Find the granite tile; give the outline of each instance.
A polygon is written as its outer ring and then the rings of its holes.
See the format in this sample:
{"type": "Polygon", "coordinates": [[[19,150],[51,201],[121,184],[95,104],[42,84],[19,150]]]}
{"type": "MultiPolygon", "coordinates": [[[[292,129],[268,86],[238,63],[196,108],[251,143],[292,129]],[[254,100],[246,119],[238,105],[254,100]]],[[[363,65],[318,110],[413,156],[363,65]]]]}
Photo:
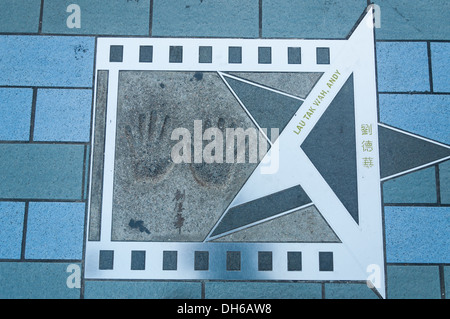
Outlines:
{"type": "Polygon", "coordinates": [[[0,202],[0,259],[20,259],[23,233],[24,216],[25,208],[25,203],[21,202],[0,202]]]}
{"type": "Polygon", "coordinates": [[[193,36],[214,37],[258,37],[259,33],[259,15],[258,0],[249,0],[245,1],[233,0],[200,1],[196,0],[173,0],[169,2],[162,0],[153,0],[153,9],[152,36],[170,36],[189,37],[193,36]]]}
{"type": "Polygon", "coordinates": [[[381,122],[424,137],[448,144],[450,144],[450,132],[445,129],[450,121],[450,111],[448,107],[450,104],[450,96],[446,95],[422,94],[379,94],[380,118],[381,122]]]}
{"type": "Polygon", "coordinates": [[[439,270],[437,266],[412,266],[388,265],[387,270],[387,298],[392,299],[441,299],[440,289],[439,270]]]}
{"type": "Polygon", "coordinates": [[[450,161],[445,161],[447,162],[442,163],[439,165],[440,187],[440,193],[441,203],[446,204],[450,204],[450,161]]]}
{"type": "Polygon", "coordinates": [[[325,283],[324,289],[325,293],[325,299],[376,299],[380,298],[365,284],[355,283],[325,283]]]}
{"type": "Polygon", "coordinates": [[[0,265],[0,298],[9,299],[80,299],[80,289],[75,287],[70,289],[67,283],[72,273],[76,275],[74,272],[68,272],[68,265],[74,265],[81,268],[81,264],[77,263],[73,264],[54,262],[50,263],[38,262],[2,262],[0,265]]]}
{"type": "Polygon", "coordinates": [[[147,281],[143,282],[129,281],[96,281],[89,280],[85,281],[84,298],[89,299],[201,299],[201,282],[179,282],[169,281],[159,282],[147,281]]]}
{"type": "Polygon", "coordinates": [[[301,283],[249,282],[205,282],[205,298],[208,299],[320,299],[322,296],[321,284],[317,283],[301,283]]]}
{"type": "Polygon", "coordinates": [[[81,260],[82,256],[84,227],[85,207],[85,203],[68,203],[46,202],[30,202],[29,206],[26,239],[25,258],[30,259],[64,259],[81,260]]]}
{"type": "Polygon", "coordinates": [[[84,145],[56,144],[0,144],[0,198],[7,199],[32,199],[77,200],[81,200],[84,149],[84,145]]]}
{"type": "Polygon", "coordinates": [[[448,248],[450,245],[450,240],[448,234],[448,230],[450,226],[450,207],[430,207],[408,206],[387,206],[384,208],[385,222],[386,250],[386,258],[387,262],[396,263],[445,263],[449,261],[450,257],[450,252],[448,248]]]}
{"type": "Polygon", "coordinates": [[[39,89],[38,88],[33,140],[38,141],[89,142],[90,138],[91,110],[92,98],[92,90],[84,89],[39,89]]]}
{"type": "Polygon", "coordinates": [[[381,22],[381,28],[376,28],[376,35],[377,39],[390,40],[450,40],[450,28],[448,24],[441,22],[450,20],[450,3],[445,0],[414,1],[402,0],[393,1],[387,0],[374,0],[373,2],[379,6],[381,22]]]}
{"type": "Polygon", "coordinates": [[[9,33],[37,33],[39,28],[39,23],[41,0],[2,0],[0,3],[0,32],[9,33]]]}
{"type": "Polygon", "coordinates": [[[69,87],[92,87],[92,82],[95,39],[90,37],[41,36],[18,35],[4,35],[0,37],[0,59],[2,63],[0,66],[0,85],[21,86],[46,86],[69,87]]]}
{"type": "Polygon", "coordinates": [[[429,73],[427,43],[423,42],[376,42],[378,88],[379,92],[430,92],[429,73]]]}
{"type": "Polygon", "coordinates": [[[43,33],[60,34],[126,35],[148,35],[149,29],[150,5],[150,1],[97,0],[95,1],[85,0],[78,0],[75,2],[71,0],[46,0],[44,3],[44,9],[42,31],[43,33]],[[67,22],[68,19],[72,20],[73,9],[67,12],[68,6],[75,3],[80,7],[80,28],[69,28],[67,22]]]}
{"type": "Polygon", "coordinates": [[[434,92],[450,92],[450,85],[448,79],[448,75],[450,72],[450,64],[449,60],[450,54],[450,43],[431,42],[430,46],[431,50],[431,58],[433,81],[433,88],[434,92]]]}
{"type": "Polygon", "coordinates": [[[18,88],[0,88],[0,140],[17,141],[28,141],[30,136],[30,128],[31,112],[33,91],[32,89],[18,88]]]}
{"type": "Polygon", "coordinates": [[[262,0],[262,37],[301,38],[346,38],[364,11],[367,4],[367,1],[354,0],[336,1],[322,0],[310,1],[294,0],[288,1],[262,0]]]}
{"type": "Polygon", "coordinates": [[[427,168],[389,180],[383,183],[383,197],[384,203],[437,203],[436,182],[436,177],[435,166],[427,168]]]}

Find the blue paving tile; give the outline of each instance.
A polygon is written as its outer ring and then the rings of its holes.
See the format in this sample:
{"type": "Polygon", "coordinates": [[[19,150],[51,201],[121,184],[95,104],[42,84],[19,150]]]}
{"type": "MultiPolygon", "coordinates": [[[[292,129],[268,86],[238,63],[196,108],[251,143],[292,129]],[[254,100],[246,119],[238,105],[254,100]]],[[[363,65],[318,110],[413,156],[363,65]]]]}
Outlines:
{"type": "Polygon", "coordinates": [[[0,202],[0,259],[19,259],[21,256],[21,249],[24,217],[25,203],[15,202],[0,202]]]}
{"type": "Polygon", "coordinates": [[[441,203],[446,204],[450,204],[450,161],[447,161],[439,165],[440,187],[440,191],[441,203]]]}
{"type": "Polygon", "coordinates": [[[0,3],[0,32],[11,33],[31,33],[38,32],[41,0],[2,0],[0,3]]]}
{"type": "Polygon", "coordinates": [[[32,97],[33,93],[32,89],[8,88],[0,88],[0,140],[13,140],[22,141],[29,140],[30,122],[31,115],[32,97]]]}
{"type": "Polygon", "coordinates": [[[0,36],[0,59],[2,62],[0,65],[0,85],[36,86],[92,87],[92,80],[95,38],[91,37],[40,36],[25,36],[7,35],[5,36],[0,36]]]}
{"type": "Polygon", "coordinates": [[[383,197],[384,203],[437,203],[437,199],[435,171],[435,166],[429,168],[423,169],[416,172],[401,176],[387,181],[383,183],[383,197]]]}
{"type": "Polygon", "coordinates": [[[325,299],[380,299],[366,284],[352,283],[326,283],[324,288],[325,292],[325,299]]]}
{"type": "Polygon", "coordinates": [[[376,35],[377,39],[392,40],[449,40],[450,38],[450,26],[442,21],[450,21],[450,3],[446,0],[413,1],[403,0],[398,0],[394,1],[388,0],[373,0],[374,3],[380,6],[381,28],[376,28],[376,35]]]}
{"type": "Polygon", "coordinates": [[[320,0],[313,1],[293,0],[289,1],[263,0],[262,14],[262,37],[269,37],[310,38],[344,38],[347,36],[362,14],[367,4],[365,1],[355,0],[336,1],[320,0]]]}
{"type": "MultiPolygon", "coordinates": [[[[9,299],[76,299],[80,298],[80,288],[69,288],[67,284],[68,278],[73,272],[67,272],[67,268],[70,264],[65,263],[17,262],[2,262],[0,265],[0,298],[9,299]]],[[[74,264],[80,267],[80,264],[74,264]]]]}
{"type": "Polygon", "coordinates": [[[30,259],[82,259],[82,254],[84,225],[85,203],[30,202],[29,205],[26,237],[25,258],[30,259]]]}
{"type": "Polygon", "coordinates": [[[91,109],[92,99],[92,91],[85,89],[39,89],[37,95],[36,111],[33,137],[35,141],[72,141],[89,142],[90,136],[91,109]]]}
{"type": "Polygon", "coordinates": [[[7,199],[61,199],[68,200],[73,199],[81,199],[83,165],[84,145],[54,144],[0,144],[0,198],[7,199]]]}
{"type": "Polygon", "coordinates": [[[92,281],[85,281],[84,296],[87,299],[168,299],[201,299],[201,282],[154,282],[112,281],[92,281]]]}
{"type": "Polygon", "coordinates": [[[447,128],[450,121],[450,96],[446,95],[418,94],[379,94],[380,116],[381,122],[425,137],[445,143],[450,144],[450,132],[447,128]]]}
{"type": "Polygon", "coordinates": [[[431,48],[431,58],[433,81],[433,86],[434,92],[450,92],[450,84],[448,80],[448,75],[450,72],[450,43],[440,43],[436,42],[430,44],[431,48]]]}
{"type": "Polygon", "coordinates": [[[388,206],[384,208],[385,220],[386,252],[387,262],[398,263],[446,263],[450,262],[450,239],[447,232],[450,228],[450,207],[414,207],[388,206]]]}
{"type": "Polygon", "coordinates": [[[321,285],[316,283],[278,283],[256,282],[205,282],[205,298],[210,299],[320,299],[322,294],[321,285]]]}
{"type": "Polygon", "coordinates": [[[429,92],[430,90],[427,45],[425,42],[376,42],[376,48],[377,54],[378,86],[379,92],[412,92],[416,91],[423,92],[429,92]]]}
{"type": "Polygon", "coordinates": [[[162,0],[154,0],[153,12],[152,35],[157,36],[198,36],[221,37],[258,37],[259,33],[259,15],[258,0],[249,0],[245,1],[233,0],[200,1],[196,0],[173,0],[169,2],[162,0]]]}
{"type": "Polygon", "coordinates": [[[43,33],[62,34],[93,34],[116,35],[148,35],[149,23],[150,1],[97,0],[95,1],[87,0],[79,0],[75,1],[71,0],[45,0],[44,5],[43,24],[42,29],[43,33]],[[67,19],[71,23],[73,10],[66,12],[69,4],[77,4],[80,8],[80,28],[68,28],[67,19]]]}
{"type": "Polygon", "coordinates": [[[388,265],[387,270],[387,297],[390,299],[441,299],[440,289],[439,270],[437,266],[410,266],[388,265]]]}

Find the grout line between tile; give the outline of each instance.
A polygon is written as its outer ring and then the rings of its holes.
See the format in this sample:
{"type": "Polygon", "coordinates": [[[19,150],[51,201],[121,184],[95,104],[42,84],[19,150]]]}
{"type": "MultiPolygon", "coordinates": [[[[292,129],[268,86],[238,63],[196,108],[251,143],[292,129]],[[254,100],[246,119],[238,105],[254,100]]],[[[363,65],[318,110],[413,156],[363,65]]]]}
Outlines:
{"type": "Polygon", "coordinates": [[[29,142],[33,142],[34,135],[35,119],[36,108],[37,98],[37,88],[35,87],[33,87],[32,102],[31,108],[30,125],[29,138],[29,142]]]}
{"type": "Polygon", "coordinates": [[[262,0],[259,0],[259,38],[262,38],[262,21],[263,17],[262,0]]]}
{"type": "Polygon", "coordinates": [[[434,91],[433,80],[432,65],[431,48],[431,44],[429,40],[427,43],[427,54],[428,60],[429,78],[430,92],[433,93],[434,91]]]}
{"type": "Polygon", "coordinates": [[[24,218],[23,227],[22,239],[21,250],[21,254],[20,261],[24,261],[25,259],[26,238],[27,228],[28,215],[29,205],[29,201],[25,202],[24,218]]]}
{"type": "Polygon", "coordinates": [[[39,23],[38,30],[38,34],[42,34],[43,15],[44,7],[44,0],[41,0],[40,9],[39,23]]]}
{"type": "Polygon", "coordinates": [[[439,265],[439,278],[440,282],[441,296],[442,299],[446,299],[445,281],[444,271],[444,267],[443,265],[439,265]]]}
{"type": "Polygon", "coordinates": [[[152,36],[153,19],[153,10],[154,0],[150,0],[149,15],[149,35],[147,36],[152,36]]]}
{"type": "Polygon", "coordinates": [[[436,164],[435,167],[435,175],[436,189],[437,203],[440,207],[442,205],[441,200],[440,183],[440,179],[439,164],[436,164]]]}

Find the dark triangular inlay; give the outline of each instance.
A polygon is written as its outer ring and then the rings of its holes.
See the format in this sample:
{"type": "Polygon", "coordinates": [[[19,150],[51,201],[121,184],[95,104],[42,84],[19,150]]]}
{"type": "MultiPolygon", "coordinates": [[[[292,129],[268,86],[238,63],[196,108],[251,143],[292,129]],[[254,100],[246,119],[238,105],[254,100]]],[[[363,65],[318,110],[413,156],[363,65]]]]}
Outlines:
{"type": "Polygon", "coordinates": [[[280,134],[289,121],[302,104],[303,102],[297,99],[255,86],[229,77],[224,76],[225,80],[236,94],[242,103],[258,124],[259,127],[267,129],[268,137],[271,138],[270,132],[272,128],[278,128],[280,134]]]}
{"type": "Polygon", "coordinates": [[[353,218],[357,223],[359,222],[358,209],[357,176],[356,153],[355,120],[353,75],[351,75],[341,89],[310,133],[301,146],[314,165],[353,218]]]}
{"type": "Polygon", "coordinates": [[[213,237],[239,228],[248,225],[264,220],[271,217],[304,205],[312,202],[309,197],[299,185],[298,185],[240,205],[231,208],[223,217],[211,235],[213,237]]]}
{"type": "Polygon", "coordinates": [[[382,179],[432,162],[450,156],[450,149],[446,147],[409,135],[380,125],[378,127],[378,131],[380,154],[380,173],[382,179]]]}

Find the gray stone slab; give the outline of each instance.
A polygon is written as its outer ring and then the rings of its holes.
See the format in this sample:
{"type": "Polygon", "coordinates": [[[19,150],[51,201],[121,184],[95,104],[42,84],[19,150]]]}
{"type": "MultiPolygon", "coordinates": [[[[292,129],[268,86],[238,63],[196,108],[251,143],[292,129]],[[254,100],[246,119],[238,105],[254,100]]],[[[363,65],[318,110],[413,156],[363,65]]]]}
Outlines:
{"type": "Polygon", "coordinates": [[[204,127],[217,127],[223,131],[227,128],[257,129],[235,98],[217,74],[210,72],[165,72],[143,71],[120,71],[119,78],[117,136],[116,140],[112,235],[112,240],[165,241],[202,241],[210,231],[257,165],[257,163],[225,163],[225,155],[223,163],[184,163],[176,164],[172,162],[171,155],[172,147],[180,141],[178,135],[171,141],[171,133],[176,128],[186,128],[194,140],[194,120],[202,120],[204,127]],[[134,226],[139,222],[139,227],[130,227],[131,219],[134,226]]]}
{"type": "Polygon", "coordinates": [[[310,206],[291,213],[271,220],[216,239],[215,241],[226,242],[340,242],[340,240],[324,219],[315,206],[310,206]]]}
{"type": "Polygon", "coordinates": [[[440,159],[445,157],[450,156],[450,149],[427,141],[425,140],[383,127],[379,126],[378,134],[379,138],[380,156],[380,172],[382,178],[386,177],[426,164],[440,159]]]}
{"type": "Polygon", "coordinates": [[[356,222],[358,222],[358,206],[356,164],[355,110],[354,109],[354,98],[353,75],[351,75],[303,143],[301,147],[338,197],[356,222]]]}
{"type": "Polygon", "coordinates": [[[92,171],[92,182],[90,187],[91,191],[89,223],[89,240],[100,240],[100,230],[102,202],[103,182],[103,169],[104,161],[105,139],[106,110],[107,104],[108,78],[108,71],[98,71],[97,78],[97,87],[95,111],[94,145],[92,171]]]}
{"type": "Polygon", "coordinates": [[[216,236],[271,217],[292,209],[302,206],[311,202],[310,198],[308,196],[299,185],[261,198],[260,198],[231,208],[224,216],[213,232],[211,236],[216,236]]]}
{"type": "MultiPolygon", "coordinates": [[[[324,73],[316,72],[244,72],[231,72],[230,74],[280,91],[286,93],[302,98],[306,98],[322,75],[324,73]]],[[[289,48],[292,49],[299,49],[297,58],[293,52],[291,58],[291,62],[300,61],[300,48],[289,48]]]]}

